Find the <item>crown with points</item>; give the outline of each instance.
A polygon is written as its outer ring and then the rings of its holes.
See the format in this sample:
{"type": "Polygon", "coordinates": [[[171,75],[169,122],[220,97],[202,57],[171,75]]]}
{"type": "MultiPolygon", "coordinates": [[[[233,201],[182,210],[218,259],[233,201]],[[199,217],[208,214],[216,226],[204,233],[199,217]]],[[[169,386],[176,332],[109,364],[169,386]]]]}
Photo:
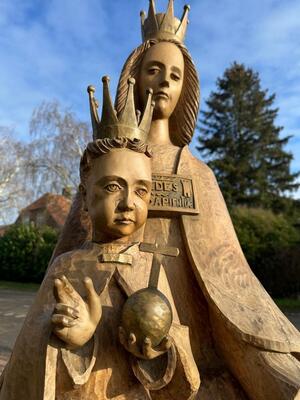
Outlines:
{"type": "Polygon", "coordinates": [[[155,0],[149,0],[149,9],[147,19],[144,11],[140,12],[141,17],[142,33],[143,42],[144,41],[151,39],[171,40],[172,39],[178,42],[183,43],[185,36],[188,23],[188,14],[191,6],[185,5],[184,10],[182,18],[180,20],[174,16],[174,0],[169,0],[168,8],[166,14],[160,13],[156,14],[155,4],[155,0]]]}
{"type": "Polygon", "coordinates": [[[115,138],[126,137],[130,139],[138,139],[146,141],[150,129],[154,106],[155,104],[152,100],[153,89],[148,89],[148,99],[142,119],[141,116],[141,112],[135,109],[134,92],[135,78],[128,78],[128,88],[127,97],[124,109],[119,118],[113,106],[109,89],[109,83],[110,79],[107,75],[102,78],[103,86],[103,103],[101,120],[99,119],[98,112],[99,103],[94,96],[95,90],[94,86],[88,86],[87,90],[89,95],[89,99],[92,125],[93,131],[93,140],[108,138],[115,138]]]}

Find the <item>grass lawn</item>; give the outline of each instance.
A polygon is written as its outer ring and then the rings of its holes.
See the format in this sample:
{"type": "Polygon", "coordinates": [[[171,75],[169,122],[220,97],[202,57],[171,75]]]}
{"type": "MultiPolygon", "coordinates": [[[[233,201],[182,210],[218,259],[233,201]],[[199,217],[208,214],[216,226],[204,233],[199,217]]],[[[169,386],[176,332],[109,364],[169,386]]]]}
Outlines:
{"type": "Polygon", "coordinates": [[[17,290],[24,291],[37,291],[40,285],[39,284],[31,283],[12,282],[6,281],[0,281],[0,290],[3,289],[17,290]]]}

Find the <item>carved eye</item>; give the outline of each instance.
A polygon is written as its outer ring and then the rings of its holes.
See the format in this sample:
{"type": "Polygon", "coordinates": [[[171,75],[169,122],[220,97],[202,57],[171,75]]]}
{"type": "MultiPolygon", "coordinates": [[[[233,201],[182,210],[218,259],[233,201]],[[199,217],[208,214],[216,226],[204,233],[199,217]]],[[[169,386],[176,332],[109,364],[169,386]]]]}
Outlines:
{"type": "Polygon", "coordinates": [[[172,73],[171,75],[171,79],[177,82],[178,81],[180,81],[181,77],[177,74],[172,73]]]}
{"type": "Polygon", "coordinates": [[[156,66],[152,67],[148,69],[148,74],[150,75],[154,75],[160,72],[160,68],[156,66]]]}
{"type": "Polygon", "coordinates": [[[117,184],[114,183],[106,185],[104,189],[109,192],[111,193],[119,191],[122,188],[117,184]]]}
{"type": "Polygon", "coordinates": [[[136,190],[136,194],[140,197],[141,197],[141,198],[146,196],[148,194],[148,190],[144,188],[139,188],[136,190]]]}

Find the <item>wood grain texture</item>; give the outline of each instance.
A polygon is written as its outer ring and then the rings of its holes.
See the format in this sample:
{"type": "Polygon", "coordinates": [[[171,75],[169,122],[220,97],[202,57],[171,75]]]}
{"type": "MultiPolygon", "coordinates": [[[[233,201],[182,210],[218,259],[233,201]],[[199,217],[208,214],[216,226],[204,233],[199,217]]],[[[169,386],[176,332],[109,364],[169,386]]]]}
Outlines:
{"type": "Polygon", "coordinates": [[[224,201],[212,172],[207,166],[191,156],[188,149],[184,147],[179,164],[178,173],[183,174],[191,173],[195,178],[199,199],[199,215],[192,217],[182,216],[183,233],[195,275],[205,294],[210,306],[214,307],[224,322],[232,328],[233,334],[254,345],[270,350],[282,352],[300,352],[300,333],[289,321],[278,308],[252,272],[241,250],[224,201]]]}
{"type": "MultiPolygon", "coordinates": [[[[22,398],[53,400],[95,399],[147,399],[151,398],[144,385],[139,382],[132,370],[129,360],[129,355],[119,342],[118,333],[123,305],[126,300],[126,296],[113,276],[116,270],[133,292],[147,286],[151,269],[152,255],[148,253],[141,253],[137,244],[126,249],[125,245],[118,245],[118,250],[132,256],[133,261],[132,265],[123,265],[111,263],[98,263],[99,254],[111,251],[113,246],[102,246],[87,243],[84,249],[66,253],[57,258],[50,268],[18,338],[4,377],[4,382],[0,394],[0,400],[16,400],[22,398]],[[94,339],[78,350],[66,350],[63,342],[51,335],[51,317],[56,301],[53,294],[53,286],[54,278],[65,274],[77,292],[84,298],[86,293],[83,282],[84,277],[88,276],[93,280],[96,291],[100,294],[108,277],[110,283],[101,295],[103,314],[94,339]],[[94,348],[93,340],[97,340],[98,352],[93,370],[89,370],[94,348]],[[89,379],[79,380],[87,373],[89,379]]],[[[174,372],[177,378],[168,382],[168,389],[164,395],[165,399],[173,399],[172,395],[180,389],[180,399],[188,399],[192,393],[196,393],[199,386],[199,374],[190,349],[188,328],[179,329],[177,325],[171,332],[174,343],[174,349],[177,354],[173,364],[172,378],[174,372]]],[[[167,281],[162,274],[159,285],[167,296],[171,296],[167,281]]],[[[157,376],[157,371],[151,366],[152,360],[146,361],[148,374],[157,376]]],[[[161,375],[165,374],[164,368],[161,375]]],[[[154,379],[160,380],[159,376],[154,379]]],[[[174,302],[170,299],[174,307],[174,302]]]]}
{"type": "Polygon", "coordinates": [[[232,372],[242,384],[251,400],[256,400],[273,399],[271,400],[298,399],[300,392],[300,364],[298,360],[289,353],[281,353],[262,350],[244,342],[235,340],[230,329],[225,326],[220,318],[212,310],[211,315],[211,321],[213,328],[216,344],[220,352],[225,358],[232,372]]]}
{"type": "MultiPolygon", "coordinates": [[[[201,385],[197,398],[202,399],[238,400],[272,398],[273,392],[283,393],[281,399],[297,399],[297,385],[292,389],[285,389],[284,381],[300,380],[298,376],[298,360],[288,354],[292,351],[299,358],[299,333],[278,309],[251,271],[242,253],[223,199],[211,170],[206,165],[194,159],[186,147],[183,151],[175,146],[154,146],[153,173],[175,174],[177,170],[180,175],[192,175],[197,182],[196,188],[200,212],[199,216],[186,216],[178,218],[171,218],[150,214],[146,226],[144,240],[151,243],[161,236],[166,240],[166,244],[180,248],[180,255],[175,259],[165,259],[164,274],[169,286],[167,297],[171,297],[177,313],[176,319],[182,324],[189,327],[192,353],[201,376],[201,385]],[[281,352],[282,369],[279,375],[274,363],[263,361],[262,356],[268,354],[280,354],[276,352],[281,352]],[[282,387],[281,392],[273,387],[282,387]]],[[[82,217],[81,199],[77,196],[74,207],[56,250],[55,254],[78,247],[90,234],[88,221],[82,217]]]]}

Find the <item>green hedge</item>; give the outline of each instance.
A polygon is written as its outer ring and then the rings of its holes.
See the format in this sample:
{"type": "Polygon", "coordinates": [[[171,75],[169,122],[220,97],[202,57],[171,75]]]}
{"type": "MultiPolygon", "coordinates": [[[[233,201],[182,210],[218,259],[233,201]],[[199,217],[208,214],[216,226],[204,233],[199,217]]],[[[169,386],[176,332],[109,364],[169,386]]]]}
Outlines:
{"type": "MultiPolygon", "coordinates": [[[[232,219],[245,255],[253,271],[270,294],[275,297],[286,297],[300,294],[300,230],[295,228],[289,220],[284,215],[277,215],[267,210],[242,207],[235,207],[231,212],[232,219]]],[[[21,225],[15,225],[10,228],[0,240],[0,280],[27,282],[41,282],[57,240],[57,233],[49,227],[39,229],[33,226],[21,225]]]]}
{"type": "Polygon", "coordinates": [[[40,283],[42,280],[57,240],[57,234],[51,227],[37,228],[31,225],[12,225],[0,239],[0,280],[14,281],[19,282],[33,282],[40,283]]]}
{"type": "Polygon", "coordinates": [[[300,234],[299,230],[294,227],[287,217],[275,214],[270,211],[261,209],[254,209],[243,207],[235,207],[231,212],[232,219],[240,242],[246,257],[253,271],[270,294],[275,297],[289,296],[293,296],[300,293],[300,234]]]}

